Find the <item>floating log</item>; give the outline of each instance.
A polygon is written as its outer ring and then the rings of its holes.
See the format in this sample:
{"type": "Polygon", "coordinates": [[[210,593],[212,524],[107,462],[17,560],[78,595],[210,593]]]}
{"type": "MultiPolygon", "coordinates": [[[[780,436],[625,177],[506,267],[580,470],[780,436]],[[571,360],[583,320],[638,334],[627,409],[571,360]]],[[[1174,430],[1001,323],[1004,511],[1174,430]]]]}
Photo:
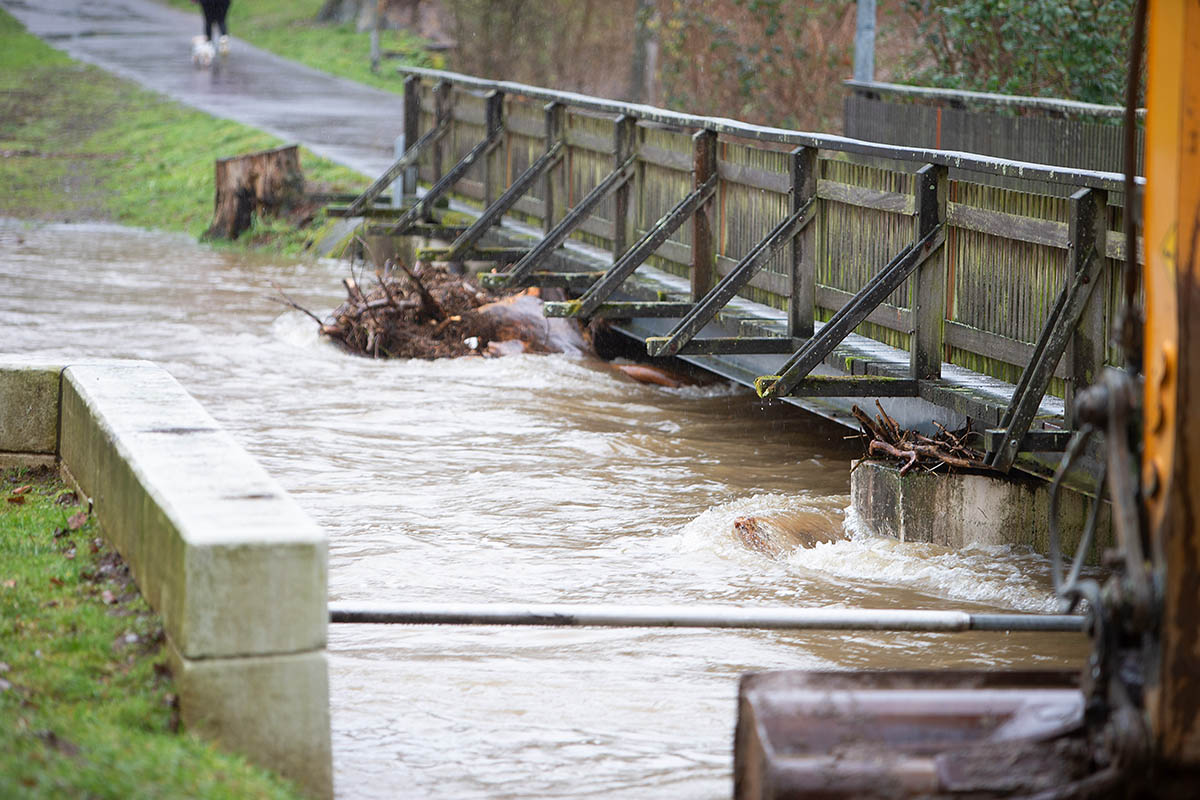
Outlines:
{"type": "Polygon", "coordinates": [[[747,548],[764,554],[773,559],[780,559],[796,548],[811,548],[817,545],[845,539],[846,535],[839,527],[824,515],[811,511],[795,511],[784,513],[777,512],[766,514],[743,516],[734,520],[732,524],[734,536],[747,548]]]}

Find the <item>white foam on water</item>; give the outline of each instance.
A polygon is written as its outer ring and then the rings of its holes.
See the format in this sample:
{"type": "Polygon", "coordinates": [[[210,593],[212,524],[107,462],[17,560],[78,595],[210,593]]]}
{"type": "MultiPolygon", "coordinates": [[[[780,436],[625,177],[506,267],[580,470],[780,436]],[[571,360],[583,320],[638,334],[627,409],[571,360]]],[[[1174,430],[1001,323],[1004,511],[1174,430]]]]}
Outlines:
{"type": "Polygon", "coordinates": [[[819,513],[845,528],[847,540],[790,549],[781,560],[796,578],[811,579],[816,572],[839,583],[872,584],[897,587],[928,596],[933,600],[957,600],[986,606],[1033,612],[1055,612],[1056,605],[1048,586],[1048,560],[1022,547],[972,545],[956,550],[931,544],[907,542],[869,534],[847,506],[847,497],[772,493],[747,496],[711,507],[683,526],[674,538],[674,547],[680,552],[708,552],[730,560],[765,559],[764,555],[750,551],[732,534],[733,522],[740,517],[819,513]]]}
{"type": "Polygon", "coordinates": [[[847,510],[844,524],[849,539],[804,550],[795,550],[788,557],[789,563],[796,568],[819,571],[836,577],[902,586],[938,597],[1035,612],[1051,612],[1057,608],[1048,583],[1048,560],[1024,547],[1001,545],[968,545],[958,550],[932,544],[908,542],[872,535],[851,510],[847,510]]]}

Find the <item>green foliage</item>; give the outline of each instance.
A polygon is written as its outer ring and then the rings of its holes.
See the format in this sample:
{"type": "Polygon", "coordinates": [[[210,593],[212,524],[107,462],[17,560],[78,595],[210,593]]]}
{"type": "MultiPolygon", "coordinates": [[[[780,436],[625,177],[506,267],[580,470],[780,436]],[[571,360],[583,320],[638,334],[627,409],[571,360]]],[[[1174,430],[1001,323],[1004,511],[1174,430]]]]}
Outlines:
{"type": "Polygon", "coordinates": [[[442,5],[450,16],[453,38],[461,45],[454,55],[454,69],[471,74],[611,97],[623,97],[628,90],[637,6],[636,0],[443,0],[442,5]]]}
{"type": "Polygon", "coordinates": [[[1133,0],[908,0],[917,18],[933,64],[908,76],[911,82],[953,88],[1025,95],[1058,97],[1101,104],[1122,104],[1132,18],[1133,0]]]}
{"type": "Polygon", "coordinates": [[[841,111],[841,80],[851,72],[854,12],[854,4],[829,0],[792,4],[779,0],[672,0],[660,3],[659,39],[662,52],[661,78],[668,105],[697,113],[713,114],[777,126],[824,130],[839,130],[841,111]]]}
{"type": "Polygon", "coordinates": [[[141,798],[158,797],[298,799],[299,794],[282,780],[185,733],[177,732],[174,688],[168,670],[161,626],[104,542],[94,520],[52,472],[0,470],[0,798],[141,798]]]}

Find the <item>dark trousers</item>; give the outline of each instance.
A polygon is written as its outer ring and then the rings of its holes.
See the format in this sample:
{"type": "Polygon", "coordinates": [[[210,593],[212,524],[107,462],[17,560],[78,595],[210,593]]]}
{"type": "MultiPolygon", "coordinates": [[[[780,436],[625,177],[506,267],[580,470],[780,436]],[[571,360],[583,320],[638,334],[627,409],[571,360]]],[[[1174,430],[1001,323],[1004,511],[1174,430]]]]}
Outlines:
{"type": "Polygon", "coordinates": [[[204,18],[204,32],[207,39],[212,41],[213,25],[217,26],[221,35],[227,35],[226,17],[230,4],[230,0],[200,0],[204,18]]]}

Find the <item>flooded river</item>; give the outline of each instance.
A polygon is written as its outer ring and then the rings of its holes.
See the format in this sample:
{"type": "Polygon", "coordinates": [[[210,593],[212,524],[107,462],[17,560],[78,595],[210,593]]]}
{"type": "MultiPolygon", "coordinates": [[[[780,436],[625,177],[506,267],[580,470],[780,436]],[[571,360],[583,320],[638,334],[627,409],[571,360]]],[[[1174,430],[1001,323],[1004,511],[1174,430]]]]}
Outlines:
{"type": "MultiPolygon", "coordinates": [[[[299,264],[207,250],[182,237],[100,226],[26,226],[0,220],[0,351],[51,356],[149,358],[166,368],[235,436],[330,534],[330,597],[335,600],[709,604],[1046,610],[1050,608],[1044,561],[1029,554],[991,547],[960,553],[862,536],[773,559],[745,549],[731,537],[730,523],[741,514],[779,509],[814,511],[841,526],[856,447],[836,428],[788,407],[764,406],[748,390],[726,385],[675,390],[636,384],[599,362],[559,356],[382,363],[351,358],[317,339],[312,321],[271,301],[273,281],[319,314],[338,303],[345,266],[331,261],[299,264]]],[[[728,798],[737,675],[748,670],[788,668],[1061,666],[1078,664],[1087,647],[1081,637],[1046,635],[903,635],[674,630],[333,627],[329,643],[336,789],[344,798],[728,798]]]]}

